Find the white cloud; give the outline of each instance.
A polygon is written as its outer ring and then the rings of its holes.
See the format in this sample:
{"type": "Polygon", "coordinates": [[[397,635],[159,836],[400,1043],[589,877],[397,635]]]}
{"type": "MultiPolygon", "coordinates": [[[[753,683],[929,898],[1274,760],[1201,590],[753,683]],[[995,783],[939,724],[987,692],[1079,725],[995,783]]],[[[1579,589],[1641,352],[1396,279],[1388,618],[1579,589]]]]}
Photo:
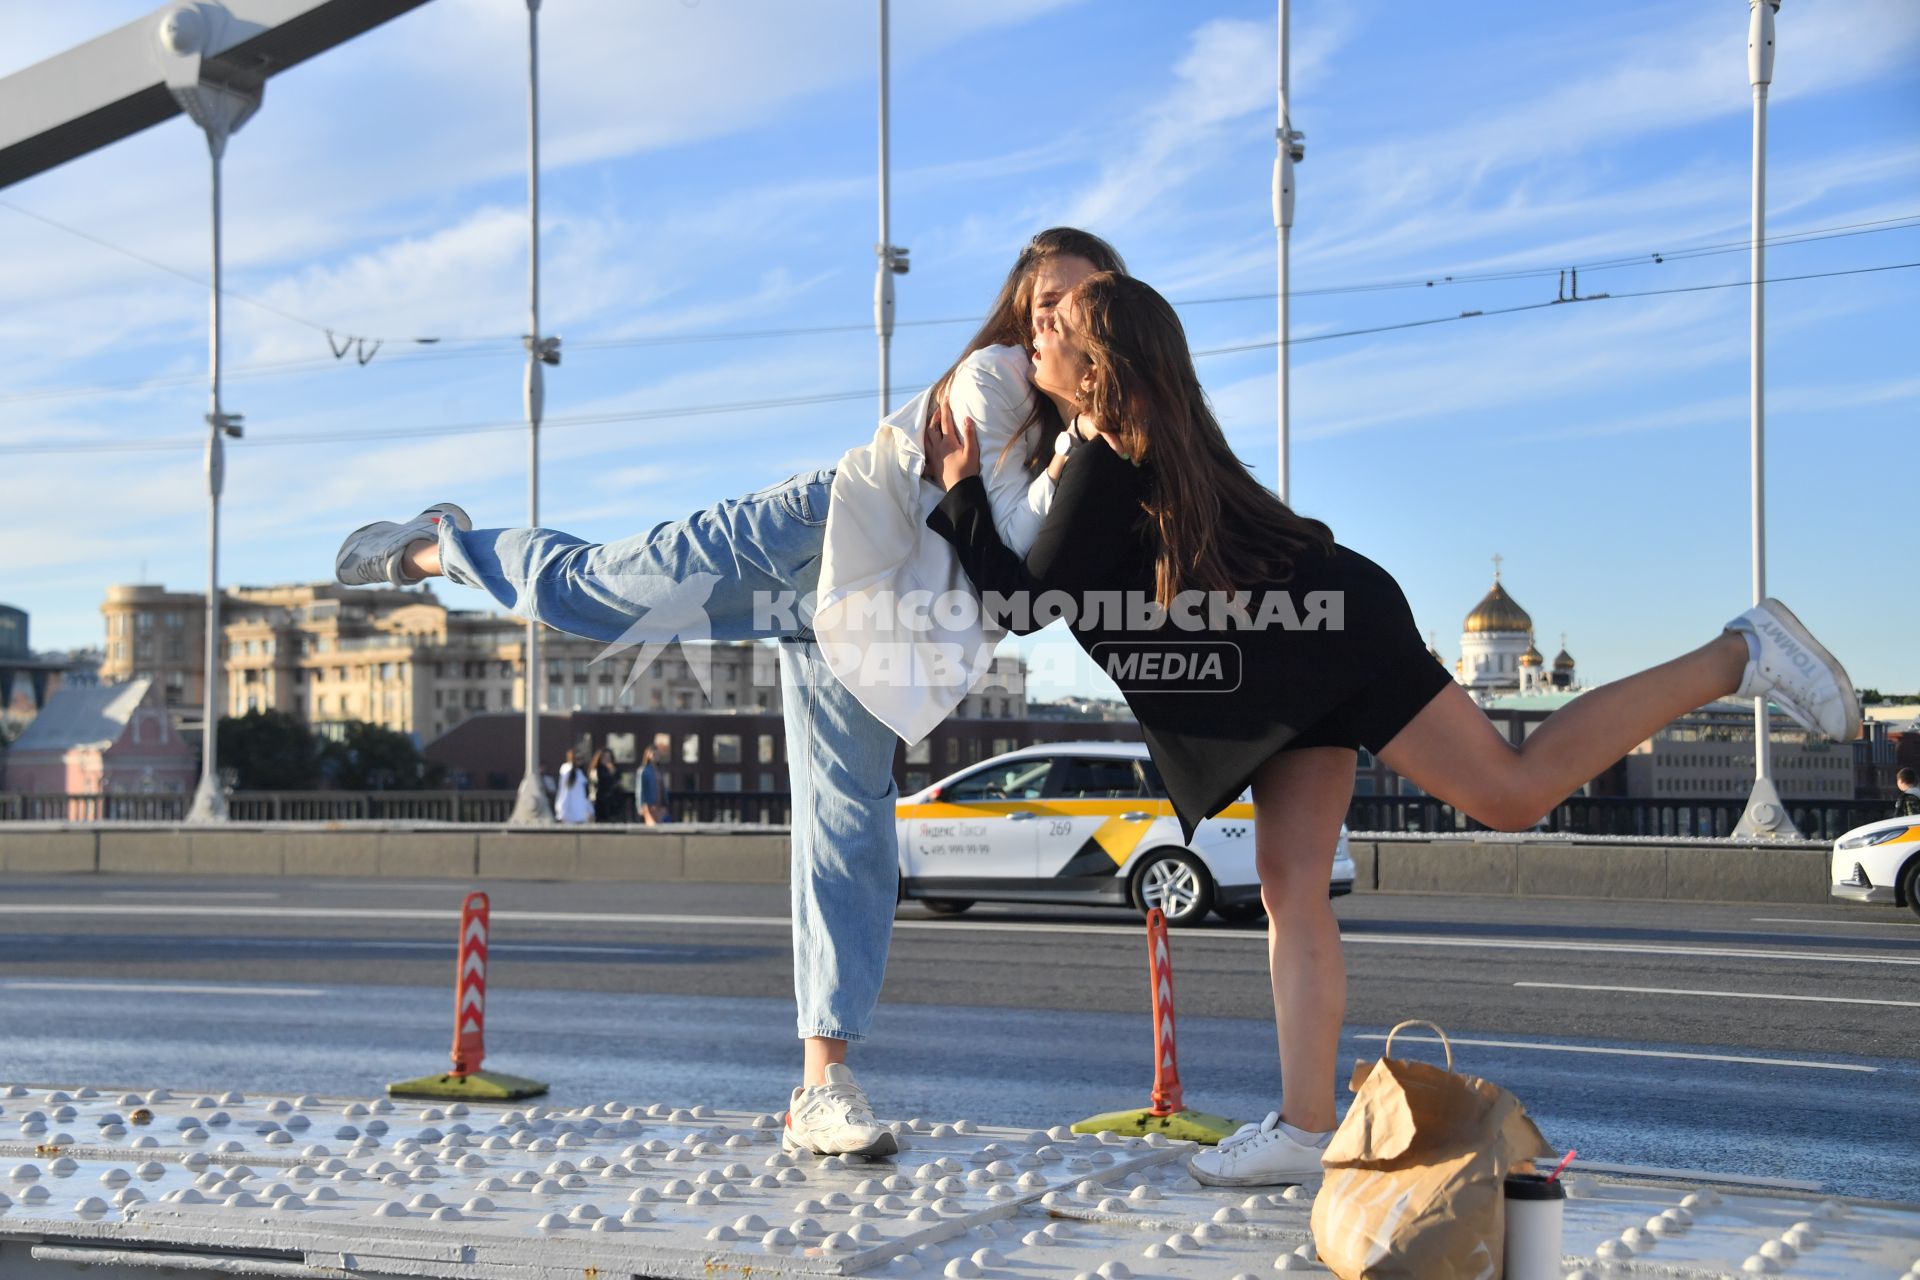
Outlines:
{"type": "Polygon", "coordinates": [[[1174,68],[1174,86],[1142,111],[1133,138],[1108,161],[1098,182],[1077,200],[1068,219],[1073,225],[1123,226],[1210,162],[1225,125],[1273,102],[1277,78],[1273,26],[1234,19],[1214,19],[1193,32],[1187,53],[1174,68]]]}
{"type": "MultiPolygon", "coordinates": [[[[1695,224],[1708,209],[1743,215],[1747,153],[1734,151],[1707,173],[1658,170],[1650,182],[1632,182],[1634,151],[1642,140],[1751,110],[1745,75],[1745,16],[1700,10],[1650,43],[1640,32],[1588,41],[1582,62],[1593,70],[1562,79],[1539,78],[1552,88],[1462,118],[1446,112],[1431,128],[1410,130],[1353,152],[1320,151],[1313,169],[1302,176],[1299,235],[1304,252],[1320,265],[1358,261],[1416,247],[1425,251],[1540,227],[1563,227],[1571,217],[1599,227],[1607,215],[1688,210],[1695,224]]],[[[1799,9],[1781,19],[1780,58],[1771,100],[1792,111],[1794,99],[1858,86],[1905,66],[1920,47],[1920,8],[1900,0],[1861,0],[1854,4],[1799,9]]],[[[1775,211],[1791,210],[1798,189],[1776,172],[1770,185],[1775,211]]],[[[1853,166],[1897,163],[1883,151],[1871,159],[1854,152],[1853,166]]],[[[1844,180],[1845,166],[1821,163],[1813,169],[1844,180]]]]}

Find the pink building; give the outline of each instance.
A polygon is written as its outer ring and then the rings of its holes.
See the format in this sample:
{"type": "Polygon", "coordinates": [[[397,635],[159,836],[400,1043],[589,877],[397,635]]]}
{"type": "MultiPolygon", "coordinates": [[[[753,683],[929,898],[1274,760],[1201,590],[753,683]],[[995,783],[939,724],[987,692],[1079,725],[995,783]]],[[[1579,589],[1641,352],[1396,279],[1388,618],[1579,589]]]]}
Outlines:
{"type": "Polygon", "coordinates": [[[191,793],[198,778],[197,750],[177,735],[151,678],[142,678],[120,685],[59,688],[3,756],[5,790],[16,793],[61,794],[140,794],[191,793]]]}

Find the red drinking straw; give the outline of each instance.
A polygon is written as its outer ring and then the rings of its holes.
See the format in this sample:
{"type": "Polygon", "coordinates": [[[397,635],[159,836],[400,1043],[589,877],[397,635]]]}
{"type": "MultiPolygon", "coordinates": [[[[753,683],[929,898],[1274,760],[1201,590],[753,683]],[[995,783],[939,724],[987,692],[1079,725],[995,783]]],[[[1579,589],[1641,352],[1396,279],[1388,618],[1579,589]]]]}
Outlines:
{"type": "Polygon", "coordinates": [[[1570,1149],[1566,1154],[1552,1173],[1548,1177],[1546,1181],[1550,1184],[1558,1180],[1561,1174],[1568,1166],[1577,1154],[1576,1150],[1570,1149]]]}

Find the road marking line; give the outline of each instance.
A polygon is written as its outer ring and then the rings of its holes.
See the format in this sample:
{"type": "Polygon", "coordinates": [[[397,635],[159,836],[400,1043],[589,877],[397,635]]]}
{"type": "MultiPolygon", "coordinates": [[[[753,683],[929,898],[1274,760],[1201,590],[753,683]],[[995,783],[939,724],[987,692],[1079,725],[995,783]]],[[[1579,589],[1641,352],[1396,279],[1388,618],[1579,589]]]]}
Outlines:
{"type": "Polygon", "coordinates": [[[1577,1159],[1568,1166],[1573,1170],[1707,1182],[1725,1185],[1759,1187],[1820,1193],[1826,1190],[1825,1184],[1791,1179],[1729,1174],[1711,1171],[1597,1162],[1577,1159]]]}
{"type": "Polygon", "coordinates": [[[131,993],[276,997],[320,997],[329,994],[327,990],[316,988],[248,986],[238,984],[228,985],[205,985],[131,982],[0,980],[0,989],[31,991],[82,991],[131,993]]]}
{"type": "Polygon", "coordinates": [[[1920,922],[1913,922],[1889,920],[1849,920],[1806,918],[1775,918],[1758,917],[1751,918],[1751,922],[1762,923],[1779,923],[1809,925],[1821,925],[1845,927],[1860,926],[1881,927],[1920,928],[1920,922]]]}
{"type": "MultiPolygon", "coordinates": [[[[1477,937],[1347,934],[1342,941],[1356,945],[1428,947],[1481,950],[1542,951],[1903,966],[1920,966],[1920,957],[1840,954],[1811,951],[1477,937]]],[[[254,907],[9,903],[0,900],[0,913],[15,915],[167,916],[254,919],[408,920],[458,923],[459,911],[391,908],[254,907]]],[[[494,911],[493,920],[535,923],[790,928],[788,917],[537,911],[494,911]]],[[[1141,930],[1135,925],[1088,925],[1035,922],[898,919],[894,928],[905,931],[1055,933],[1137,938],[1141,930]]],[[[1265,947],[1265,933],[1209,931],[1190,935],[1195,942],[1213,939],[1265,947]]]]}
{"type": "Polygon", "coordinates": [[[1920,1001],[1913,1001],[1771,993],[1766,993],[1579,984],[1546,982],[1516,981],[1514,987],[1669,995],[1758,999],[1920,1008],[1920,1001]]]}
{"type": "MultiPolygon", "coordinates": [[[[1871,1074],[1878,1072],[1879,1067],[1736,1055],[1722,1055],[1676,1051],[1662,1051],[1594,1046],[1563,1045],[1536,1042],[1472,1039],[1449,1037],[1450,1043],[1456,1046],[1486,1047],[1613,1056],[1625,1056],[1677,1060],[1688,1060],[1834,1070],[1871,1074]]],[[[1441,1041],[1436,1037],[1407,1035],[1397,1039],[1440,1045],[1441,1041]]],[[[1387,1036],[1379,1034],[1356,1035],[1359,1040],[1385,1041],[1387,1036]]]]}
{"type": "Polygon", "coordinates": [[[107,891],[101,896],[109,898],[176,898],[201,900],[210,899],[275,899],[282,895],[273,892],[233,891],[107,891]]]}

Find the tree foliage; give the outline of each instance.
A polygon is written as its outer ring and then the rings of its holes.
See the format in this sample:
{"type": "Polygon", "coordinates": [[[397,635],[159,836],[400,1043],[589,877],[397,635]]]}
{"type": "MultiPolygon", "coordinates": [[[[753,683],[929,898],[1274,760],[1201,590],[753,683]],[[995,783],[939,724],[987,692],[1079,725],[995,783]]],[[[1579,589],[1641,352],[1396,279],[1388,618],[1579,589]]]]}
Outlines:
{"type": "Polygon", "coordinates": [[[340,737],[326,745],[326,768],[335,786],[343,790],[416,790],[444,785],[445,766],[428,762],[408,734],[363,721],[345,722],[340,737]]]}
{"type": "Polygon", "coordinates": [[[309,790],[331,787],[343,790],[420,789],[444,785],[445,767],[425,760],[410,735],[363,721],[346,721],[335,740],[316,735],[307,725],[288,713],[268,710],[221,719],[219,753],[221,766],[233,769],[235,790],[309,790]]]}
{"type": "Polygon", "coordinates": [[[279,710],[251,711],[240,717],[222,717],[219,728],[219,764],[234,771],[236,790],[299,790],[319,788],[324,782],[323,758],[325,745],[300,719],[279,710]]]}

